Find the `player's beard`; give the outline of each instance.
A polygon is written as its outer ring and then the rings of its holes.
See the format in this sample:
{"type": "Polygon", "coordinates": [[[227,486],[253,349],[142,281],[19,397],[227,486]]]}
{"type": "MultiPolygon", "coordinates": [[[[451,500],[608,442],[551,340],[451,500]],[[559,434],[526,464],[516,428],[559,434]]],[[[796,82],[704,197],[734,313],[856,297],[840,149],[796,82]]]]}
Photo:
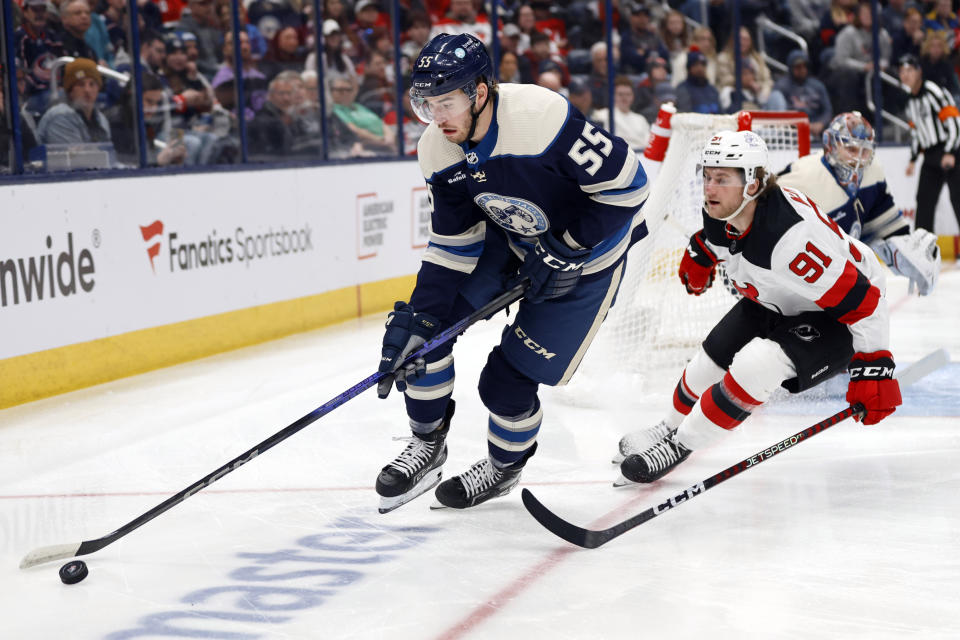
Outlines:
{"type": "Polygon", "coordinates": [[[460,145],[466,142],[466,138],[469,128],[468,126],[459,124],[455,125],[447,124],[443,126],[438,125],[438,126],[449,142],[460,145]],[[448,134],[446,130],[455,130],[455,133],[448,134]]]}

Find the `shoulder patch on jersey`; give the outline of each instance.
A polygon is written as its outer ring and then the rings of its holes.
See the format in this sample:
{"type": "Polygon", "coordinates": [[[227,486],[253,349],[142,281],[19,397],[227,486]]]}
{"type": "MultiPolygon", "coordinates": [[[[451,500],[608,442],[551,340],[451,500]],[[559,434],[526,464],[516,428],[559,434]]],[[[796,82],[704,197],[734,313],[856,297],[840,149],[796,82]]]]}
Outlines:
{"type": "Polygon", "coordinates": [[[751,264],[770,270],[772,253],[778,242],[790,229],[803,220],[801,216],[788,201],[783,189],[775,189],[765,200],[754,219],[747,241],[743,243],[743,255],[751,264]]]}
{"type": "Polygon", "coordinates": [[[430,180],[434,175],[459,163],[465,161],[465,155],[462,148],[446,139],[435,123],[431,123],[423,133],[417,145],[419,166],[425,179],[430,180]]]}
{"type": "Polygon", "coordinates": [[[548,89],[535,85],[507,84],[500,85],[500,109],[509,110],[510,116],[507,120],[498,120],[499,135],[491,157],[507,155],[516,156],[537,156],[545,152],[560,132],[568,117],[569,103],[560,95],[548,89]]]}
{"type": "Polygon", "coordinates": [[[477,195],[474,200],[479,207],[485,211],[492,220],[505,229],[526,237],[540,235],[549,228],[549,220],[543,211],[535,204],[525,199],[485,192],[477,195]]]}

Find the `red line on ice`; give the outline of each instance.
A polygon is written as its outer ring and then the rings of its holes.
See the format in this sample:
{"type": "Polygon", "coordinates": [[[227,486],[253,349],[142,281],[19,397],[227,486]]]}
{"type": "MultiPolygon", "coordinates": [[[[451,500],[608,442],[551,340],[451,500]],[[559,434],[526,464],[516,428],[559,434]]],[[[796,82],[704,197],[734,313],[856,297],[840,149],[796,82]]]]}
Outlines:
{"type": "MultiPolygon", "coordinates": [[[[587,551],[563,542],[562,546],[550,552],[545,558],[490,597],[459,621],[450,626],[447,630],[436,636],[435,640],[453,640],[461,638],[473,631],[489,618],[497,614],[506,606],[510,605],[515,598],[558,565],[573,553],[579,551],[587,551]]],[[[648,492],[643,492],[588,525],[589,528],[605,528],[623,519],[624,512],[632,509],[639,503],[648,500],[648,492]]],[[[543,529],[543,535],[549,538],[552,534],[543,529]]]]}

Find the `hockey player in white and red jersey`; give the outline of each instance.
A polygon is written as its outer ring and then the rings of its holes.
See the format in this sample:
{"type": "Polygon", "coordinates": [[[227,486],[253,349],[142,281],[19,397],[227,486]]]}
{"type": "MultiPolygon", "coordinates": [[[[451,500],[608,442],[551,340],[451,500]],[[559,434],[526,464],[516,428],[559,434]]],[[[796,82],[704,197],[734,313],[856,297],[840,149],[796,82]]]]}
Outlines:
{"type": "Polygon", "coordinates": [[[857,111],[838,114],[823,132],[823,152],[800,157],[778,175],[779,185],[794,188],[807,195],[848,234],[868,244],[893,272],[908,278],[921,296],[929,294],[935,286],[940,271],[941,259],[936,236],[928,231],[919,228],[911,232],[910,225],[890,194],[883,168],[874,154],[874,130],[868,121],[857,111]]]}
{"type": "Polygon", "coordinates": [[[699,296],[712,284],[718,262],[723,261],[731,282],[744,296],[712,329],[684,371],[675,390],[672,405],[664,421],[650,430],[626,436],[620,443],[627,455],[620,465],[625,480],[648,483],[663,477],[693,452],[717,443],[745,420],[781,385],[793,393],[809,389],[847,368],[850,374],[847,401],[864,405],[863,424],[874,424],[891,414],[901,402],[899,387],[893,376],[894,362],[888,346],[889,324],[883,269],[866,245],[843,232],[806,194],[782,185],[768,173],[766,144],[754,132],[722,132],[710,138],[701,155],[704,186],[704,228],[693,235],[679,267],[679,276],[688,293],[699,296]],[[649,446],[630,451],[631,445],[653,434],[660,436],[649,446]]]}

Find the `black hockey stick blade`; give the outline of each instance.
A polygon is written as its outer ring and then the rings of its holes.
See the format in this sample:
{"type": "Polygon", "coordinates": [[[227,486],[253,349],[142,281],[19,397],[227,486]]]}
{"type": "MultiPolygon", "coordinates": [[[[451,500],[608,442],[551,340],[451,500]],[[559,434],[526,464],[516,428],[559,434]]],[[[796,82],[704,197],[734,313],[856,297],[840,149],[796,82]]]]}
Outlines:
{"type": "MultiPolygon", "coordinates": [[[[542,504],[528,489],[524,488],[521,494],[524,505],[529,513],[543,526],[552,533],[570,543],[590,550],[605,543],[740,473],[815,435],[856,414],[862,414],[863,406],[857,403],[803,430],[693,486],[667,500],[607,529],[597,530],[582,528],[559,517],[542,504]]],[[[901,387],[908,387],[927,375],[946,365],[949,361],[949,354],[942,348],[932,352],[901,372],[897,377],[901,387]]]]}
{"type": "Polygon", "coordinates": [[[761,463],[768,459],[853,415],[863,411],[862,405],[857,404],[849,407],[769,447],[688,488],[681,493],[667,500],[607,529],[595,530],[578,527],[554,514],[535,498],[527,488],[522,491],[522,499],[529,513],[543,526],[551,532],[570,543],[588,549],[595,548],[650,520],[738,474],[761,463]]]}

